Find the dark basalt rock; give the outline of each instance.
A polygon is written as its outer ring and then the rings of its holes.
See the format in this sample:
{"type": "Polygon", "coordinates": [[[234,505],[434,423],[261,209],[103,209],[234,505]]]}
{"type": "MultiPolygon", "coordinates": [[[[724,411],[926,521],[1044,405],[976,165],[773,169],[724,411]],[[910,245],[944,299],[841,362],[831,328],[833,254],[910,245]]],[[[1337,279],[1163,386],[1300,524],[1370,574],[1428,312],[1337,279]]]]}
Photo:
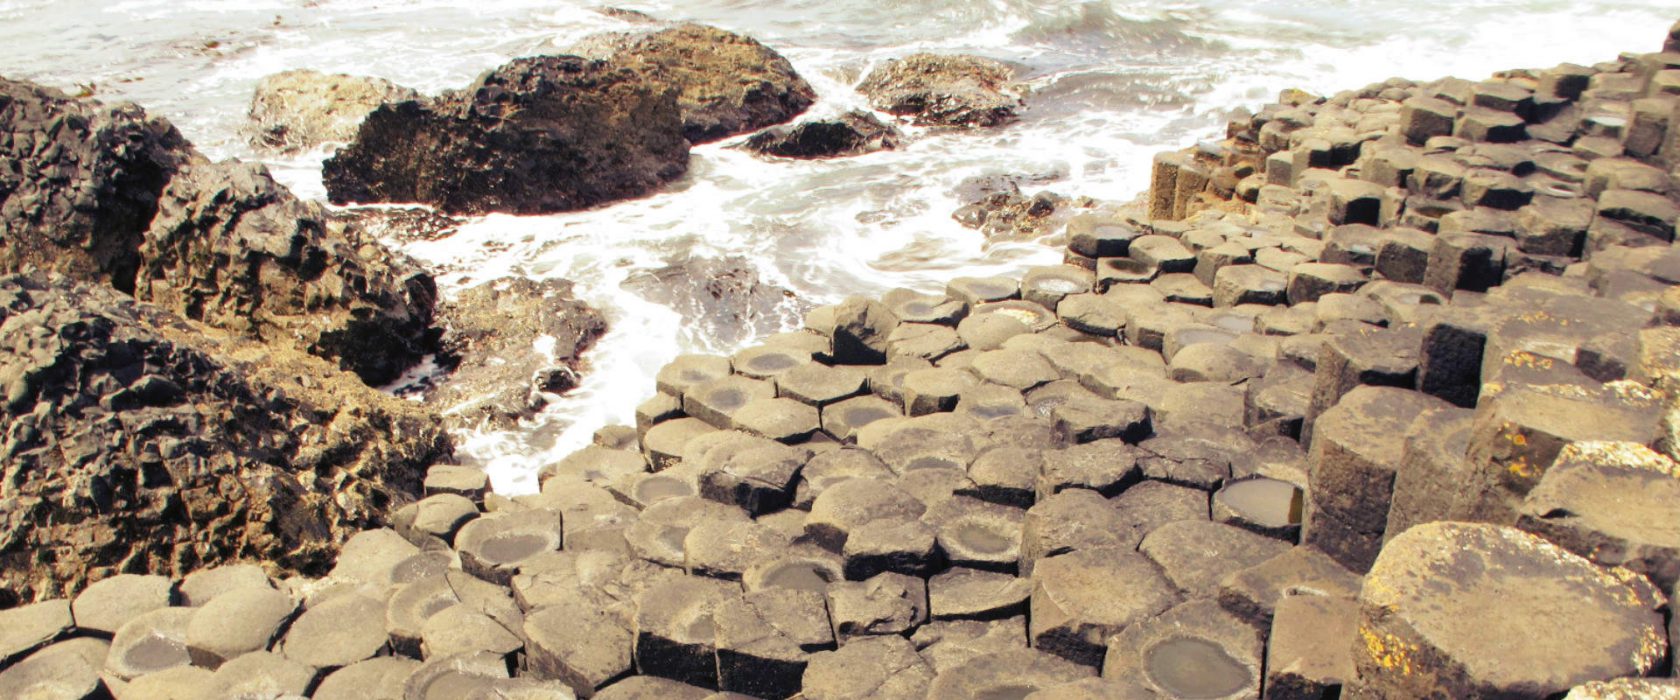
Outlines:
{"type": "Polygon", "coordinates": [[[108,106],[23,82],[0,79],[0,162],[13,163],[0,178],[0,273],[56,271],[81,281],[107,285],[188,318],[251,337],[288,343],[336,362],[374,384],[389,381],[427,350],[436,291],[431,278],[406,258],[394,256],[348,223],[330,221],[321,206],[298,200],[258,166],[208,163],[169,123],[131,105],[108,106]]]}
{"type": "Polygon", "coordinates": [[[388,252],[354,227],[330,220],[322,206],[297,199],[259,166],[226,163],[196,166],[177,176],[163,193],[157,213],[138,250],[142,263],[135,295],[193,320],[260,338],[291,338],[307,352],[332,360],[372,384],[388,383],[430,350],[435,341],[431,328],[437,292],[433,279],[408,258],[388,252]]]}
{"type": "Polygon", "coordinates": [[[855,155],[897,148],[901,137],[897,129],[884,123],[868,112],[852,111],[831,119],[809,121],[788,127],[780,127],[764,131],[751,137],[745,145],[746,149],[765,155],[793,158],[820,158],[855,155]]]}
{"type": "Polygon", "coordinates": [[[486,73],[465,89],[430,99],[383,104],[366,118],[352,143],[323,164],[323,178],[332,202],[420,202],[454,213],[504,212],[526,214],[575,210],[606,202],[646,194],[687,171],[687,150],[675,90],[608,63],[569,56],[521,58],[486,73]]]}
{"type": "Polygon", "coordinates": [[[0,161],[10,164],[0,175],[0,272],[50,270],[132,292],[139,262],[133,254],[156,210],[160,193],[179,169],[202,159],[172,125],[133,105],[106,106],[91,100],[76,99],[52,88],[0,77],[0,161]]]}
{"type": "Polygon", "coordinates": [[[0,422],[8,426],[0,448],[6,456],[7,498],[0,502],[0,602],[26,600],[72,591],[119,571],[173,574],[237,559],[262,561],[279,571],[323,573],[340,542],[380,522],[398,503],[418,496],[425,467],[450,455],[450,444],[436,418],[405,402],[377,392],[310,356],[289,349],[265,347],[186,321],[105,288],[79,285],[61,277],[0,276],[0,422]]]}
{"type": "Polygon", "coordinates": [[[705,143],[791,120],[816,101],[816,93],[783,56],[750,37],[699,24],[684,24],[642,35],[606,34],[588,38],[569,49],[575,54],[606,60],[615,66],[628,68],[652,84],[675,91],[682,122],[682,135],[694,144],[705,143]]]}

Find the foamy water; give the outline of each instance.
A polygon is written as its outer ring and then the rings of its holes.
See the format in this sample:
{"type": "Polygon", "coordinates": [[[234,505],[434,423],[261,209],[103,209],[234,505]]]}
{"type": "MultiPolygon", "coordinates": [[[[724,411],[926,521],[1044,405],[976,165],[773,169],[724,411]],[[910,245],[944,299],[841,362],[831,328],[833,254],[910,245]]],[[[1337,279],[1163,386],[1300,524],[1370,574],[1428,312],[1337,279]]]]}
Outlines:
{"type": "MultiPolygon", "coordinates": [[[[762,336],[793,327],[807,307],[902,286],[932,292],[957,275],[1013,274],[1060,258],[1048,242],[995,243],[951,221],[957,183],[984,173],[1027,174],[1045,182],[1027,187],[1123,201],[1146,186],[1150,153],[1218,135],[1230,108],[1258,106],[1289,86],[1327,95],[1396,76],[1482,78],[1496,70],[1612,60],[1620,51],[1656,49],[1680,9],[1666,2],[1387,2],[1348,0],[1325,6],[1273,1],[1071,2],[929,0],[889,3],[846,0],[666,0],[616,4],[668,20],[693,20],[752,35],[783,53],[822,95],[812,114],[831,114],[866,105],[851,85],[874,64],[915,51],[969,52],[1011,61],[1036,92],[1018,124],[997,130],[935,133],[916,130],[901,150],[815,163],[761,160],[723,143],[695,148],[689,175],[660,194],[585,212],[539,217],[488,216],[472,220],[450,239],[406,245],[403,250],[436,268],[445,294],[505,275],[571,278],[580,297],[605,312],[613,328],[588,355],[590,368],[579,387],[520,430],[458,435],[461,460],[488,466],[498,491],[534,491],[536,469],[585,444],[600,425],[631,422],[635,406],[653,392],[652,374],[679,352],[732,352],[762,336]],[[693,258],[744,258],[766,286],[787,289],[792,296],[740,319],[692,285],[675,287],[670,304],[654,301],[632,280],[693,258]]],[[[301,196],[322,197],[319,164],[330,148],[280,161],[252,151],[243,141],[251,89],[263,75],[294,68],[375,75],[427,92],[463,86],[479,73],[517,56],[557,52],[583,36],[638,26],[573,0],[381,1],[0,0],[0,74],[139,103],[170,120],[210,156],[264,161],[301,196]]]]}

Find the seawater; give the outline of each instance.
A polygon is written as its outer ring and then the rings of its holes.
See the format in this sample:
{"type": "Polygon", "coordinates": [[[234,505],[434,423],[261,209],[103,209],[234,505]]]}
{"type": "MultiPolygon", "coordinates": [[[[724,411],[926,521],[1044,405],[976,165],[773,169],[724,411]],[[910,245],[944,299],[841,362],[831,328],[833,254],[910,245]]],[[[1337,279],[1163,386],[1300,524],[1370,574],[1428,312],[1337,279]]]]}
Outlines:
{"type": "MultiPolygon", "coordinates": [[[[537,469],[582,446],[602,424],[631,422],[635,405],[652,394],[655,371],[680,352],[730,353],[774,332],[795,328],[807,307],[899,287],[935,292],[955,276],[1012,274],[1060,259],[1051,241],[993,241],[952,221],[957,185],[973,175],[1004,174],[1026,177],[1025,189],[1125,201],[1145,187],[1151,153],[1218,136],[1232,108],[1259,106],[1289,86],[1325,95],[1397,76],[1425,80],[1451,75],[1479,79],[1502,69],[1613,60],[1619,51],[1654,51],[1679,13],[1669,1],[1437,0],[1404,4],[1363,0],[1309,3],[1268,0],[1095,1],[993,0],[758,0],[655,0],[612,4],[663,20],[696,21],[751,35],[783,53],[821,94],[815,117],[867,106],[851,86],[875,64],[916,51],[973,53],[1012,62],[1034,92],[1018,123],[1001,129],[961,132],[909,130],[910,140],[898,150],[839,160],[804,162],[758,159],[723,142],[694,149],[689,175],[659,194],[588,211],[549,216],[473,218],[447,240],[404,244],[401,249],[435,268],[445,294],[508,275],[574,280],[580,297],[605,312],[613,328],[591,352],[583,383],[529,424],[510,431],[469,431],[457,436],[461,460],[488,467],[498,491],[532,492],[537,469]],[[705,291],[705,279],[680,280],[655,295],[638,279],[707,258],[737,260],[761,285],[760,303],[737,308],[705,291]]],[[[296,68],[379,76],[430,93],[465,85],[480,73],[517,56],[560,52],[584,35],[646,26],[606,5],[568,0],[244,0],[0,0],[0,74],[141,105],[173,122],[210,157],[261,161],[302,197],[323,197],[319,166],[332,147],[282,159],[253,151],[245,141],[250,93],[261,76],[296,68]]]]}

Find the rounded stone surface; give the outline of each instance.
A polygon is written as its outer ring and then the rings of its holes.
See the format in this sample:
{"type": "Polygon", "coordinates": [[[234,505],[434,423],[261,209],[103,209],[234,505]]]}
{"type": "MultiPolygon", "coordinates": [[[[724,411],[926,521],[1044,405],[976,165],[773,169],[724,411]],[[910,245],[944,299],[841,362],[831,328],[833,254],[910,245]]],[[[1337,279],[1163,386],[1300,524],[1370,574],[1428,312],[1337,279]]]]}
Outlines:
{"type": "Polygon", "coordinates": [[[1119,679],[1132,678],[1165,697],[1239,700],[1257,696],[1262,682],[1262,665],[1265,648],[1258,630],[1227,612],[1213,599],[1200,599],[1181,604],[1155,618],[1129,627],[1110,640],[1103,667],[1105,677],[1119,679]]]}
{"type": "Polygon", "coordinates": [[[197,664],[213,669],[226,660],[254,651],[266,650],[280,628],[296,609],[297,604],[290,596],[268,587],[247,587],[225,593],[201,607],[186,626],[186,643],[197,664]]]}
{"type": "Polygon", "coordinates": [[[112,635],[130,620],[146,612],[169,606],[173,598],[174,586],[168,577],[147,575],[120,574],[92,583],[72,601],[72,614],[79,629],[112,635]]]}
{"type": "Polygon", "coordinates": [[[825,406],[847,398],[859,395],[865,391],[868,373],[862,369],[849,366],[830,366],[812,362],[803,364],[777,376],[775,380],[778,395],[814,406],[825,406]]]}
{"type": "Polygon", "coordinates": [[[203,606],[223,593],[245,587],[273,588],[269,578],[260,566],[253,564],[230,564],[199,570],[186,576],[179,586],[182,606],[203,606]]]}
{"type": "Polygon", "coordinates": [[[283,655],[288,659],[318,668],[334,668],[348,665],[374,656],[387,644],[386,603],[357,593],[337,596],[310,608],[293,623],[282,644],[283,655]]]}
{"type": "Polygon", "coordinates": [[[314,681],[318,671],[309,665],[272,652],[260,651],[244,655],[225,664],[215,672],[215,690],[211,697],[220,698],[271,697],[302,696],[314,681]]]}
{"type": "Polygon", "coordinates": [[[907,415],[916,416],[952,410],[956,405],[959,396],[966,390],[976,385],[978,381],[972,373],[959,369],[936,368],[914,371],[906,374],[903,379],[904,404],[907,415]]]}
{"type": "MultiPolygon", "coordinates": [[[[195,700],[214,697],[215,675],[212,671],[194,666],[179,666],[138,677],[129,683],[120,696],[122,700],[195,700]]],[[[355,700],[368,700],[368,696],[360,696],[355,700]]],[[[372,696],[378,700],[386,699],[372,696]]]]}
{"type": "Polygon", "coordinates": [[[59,599],[25,605],[0,611],[0,663],[15,656],[34,649],[62,635],[73,626],[69,600],[59,599]]]}
{"type": "Polygon", "coordinates": [[[960,277],[950,281],[947,285],[947,296],[963,301],[971,305],[1014,298],[1019,295],[1019,285],[1015,280],[1005,277],[960,277]]]}
{"type": "Polygon", "coordinates": [[[1360,593],[1360,624],[1355,657],[1360,685],[1369,692],[1398,696],[1446,695],[1461,696],[1552,695],[1587,681],[1613,677],[1646,675],[1668,652],[1661,606],[1665,597],[1648,581],[1625,570],[1603,568],[1531,534],[1499,525],[1440,522],[1415,526],[1391,540],[1375,561],[1360,593]]]}
{"type": "Polygon", "coordinates": [[[1092,669],[1034,649],[1012,649],[1012,650],[978,655],[964,664],[942,670],[930,685],[927,696],[928,700],[1010,700],[1022,698],[1035,692],[1092,677],[1095,673],[1092,669]]]}
{"type": "Polygon", "coordinates": [[[771,346],[758,346],[739,351],[730,359],[735,372],[745,376],[757,379],[766,379],[778,376],[812,361],[810,353],[801,351],[795,348],[771,346]]]}
{"type": "Polygon", "coordinates": [[[698,355],[692,354],[679,356],[663,367],[656,376],[656,383],[659,390],[667,394],[679,397],[690,387],[728,376],[732,370],[729,358],[711,355],[698,355]]]}
{"type": "Polygon", "coordinates": [[[106,657],[108,645],[104,641],[90,638],[76,638],[40,650],[0,673],[0,697],[34,700],[79,700],[102,697],[99,693],[103,687],[100,675],[101,661],[106,657]]]}
{"type": "Polygon", "coordinates": [[[317,687],[312,696],[313,700],[402,700],[402,689],[406,680],[421,664],[416,660],[393,656],[369,659],[342,668],[326,676],[317,687]]]}
{"type": "Polygon", "coordinates": [[[521,563],[545,552],[561,549],[563,538],[562,516],[559,510],[540,508],[530,510],[491,514],[468,522],[455,537],[455,547],[461,556],[463,569],[484,579],[505,585],[521,563]]]}
{"type": "Polygon", "coordinates": [[[523,648],[523,642],[513,633],[489,616],[475,610],[469,605],[454,605],[428,617],[421,627],[423,649],[427,658],[485,651],[497,654],[508,654],[523,648]]]}

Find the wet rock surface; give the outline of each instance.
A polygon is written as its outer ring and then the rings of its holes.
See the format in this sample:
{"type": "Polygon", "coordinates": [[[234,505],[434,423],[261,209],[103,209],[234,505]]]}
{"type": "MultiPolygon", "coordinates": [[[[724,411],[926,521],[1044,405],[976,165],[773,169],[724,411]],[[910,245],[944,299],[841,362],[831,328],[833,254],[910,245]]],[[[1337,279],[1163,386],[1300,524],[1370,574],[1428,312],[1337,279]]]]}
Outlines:
{"type": "Polygon", "coordinates": [[[902,138],[900,132],[892,126],[882,122],[871,113],[853,110],[832,118],[806,121],[793,125],[769,129],[753,136],[744,144],[747,149],[764,155],[804,159],[849,156],[897,148],[902,138]]]}
{"type": "Polygon", "coordinates": [[[868,74],[858,88],[876,108],[889,113],[908,117],[917,124],[926,125],[987,127],[1000,125],[1012,120],[1020,103],[1011,82],[1014,71],[1000,62],[972,56],[924,54],[889,61],[868,74]]]}
{"type": "Polygon", "coordinates": [[[524,278],[506,278],[469,288],[445,305],[441,320],[446,329],[441,343],[448,362],[455,368],[427,398],[451,421],[468,428],[483,423],[504,427],[533,414],[555,397],[574,388],[585,370],[583,354],[607,329],[601,313],[573,297],[571,283],[561,280],[534,281],[524,278]]]}

